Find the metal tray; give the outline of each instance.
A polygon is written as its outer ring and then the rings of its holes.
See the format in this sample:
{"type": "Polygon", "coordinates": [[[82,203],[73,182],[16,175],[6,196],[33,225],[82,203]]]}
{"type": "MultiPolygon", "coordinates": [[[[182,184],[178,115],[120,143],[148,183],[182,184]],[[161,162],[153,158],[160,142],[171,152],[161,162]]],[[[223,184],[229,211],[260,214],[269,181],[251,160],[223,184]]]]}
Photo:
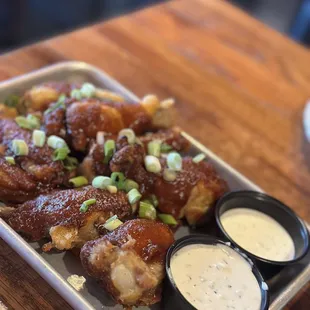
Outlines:
{"type": "MultiPolygon", "coordinates": [[[[115,305],[111,299],[105,293],[94,280],[88,277],[83,270],[78,258],[70,252],[53,253],[49,254],[42,252],[38,243],[28,243],[8,226],[1,218],[0,220],[0,237],[4,240],[18,253],[75,309],[122,309],[121,305],[115,305]],[[83,275],[87,280],[85,288],[78,293],[65,279],[72,274],[83,275]]],[[[66,80],[72,82],[81,82],[88,81],[112,90],[121,94],[129,100],[134,101],[139,100],[136,96],[112,78],[97,68],[88,64],[80,62],[62,62],[9,80],[4,82],[0,83],[0,102],[8,95],[14,93],[18,94],[31,86],[44,81],[55,80],[66,80]]],[[[296,264],[285,268],[275,277],[268,283],[271,297],[271,302],[270,309],[280,309],[285,306],[310,279],[310,251],[303,260],[296,264]]],[[[232,190],[244,189],[262,191],[261,189],[230,166],[223,161],[208,149],[194,139],[183,131],[183,135],[192,143],[191,153],[203,152],[215,166],[220,174],[228,183],[232,190]]],[[[176,239],[189,233],[189,228],[183,227],[176,232],[176,239]]],[[[161,309],[160,305],[153,305],[151,309],[161,309]]],[[[141,307],[141,309],[149,309],[146,307],[141,307]]]]}

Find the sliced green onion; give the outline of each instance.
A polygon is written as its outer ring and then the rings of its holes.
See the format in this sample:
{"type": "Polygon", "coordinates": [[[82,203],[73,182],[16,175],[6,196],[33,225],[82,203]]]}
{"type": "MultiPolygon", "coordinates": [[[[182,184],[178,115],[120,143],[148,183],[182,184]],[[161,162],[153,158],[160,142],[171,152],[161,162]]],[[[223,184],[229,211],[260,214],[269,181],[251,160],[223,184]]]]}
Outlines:
{"type": "Polygon", "coordinates": [[[15,155],[19,156],[26,155],[24,156],[28,155],[29,151],[29,150],[28,146],[24,140],[14,139],[12,142],[12,149],[15,155]]]}
{"type": "Polygon", "coordinates": [[[140,145],[143,146],[144,146],[143,142],[138,138],[136,136],[135,143],[140,145]]]}
{"type": "Polygon", "coordinates": [[[88,179],[83,176],[79,176],[74,178],[69,179],[69,182],[73,184],[74,187],[80,187],[88,184],[88,179]]]}
{"type": "Polygon", "coordinates": [[[158,214],[159,219],[164,223],[168,225],[175,225],[173,226],[177,225],[177,221],[176,220],[172,215],[168,214],[158,214]]]}
{"type": "Polygon", "coordinates": [[[117,192],[118,190],[116,186],[112,185],[108,185],[107,188],[108,191],[112,194],[118,193],[117,192]]]}
{"type": "Polygon", "coordinates": [[[82,96],[86,98],[90,98],[94,96],[96,91],[96,89],[94,85],[90,83],[84,83],[81,88],[80,91],[82,96]]]}
{"type": "Polygon", "coordinates": [[[172,182],[177,178],[177,174],[176,171],[175,171],[171,169],[167,168],[168,169],[164,169],[163,173],[163,177],[165,181],[172,182]]]}
{"type": "Polygon", "coordinates": [[[131,189],[136,188],[134,189],[139,189],[139,184],[136,182],[130,179],[126,179],[124,183],[124,188],[126,192],[129,192],[131,189]]]}
{"type": "Polygon", "coordinates": [[[111,178],[104,176],[98,176],[94,178],[92,182],[92,186],[96,188],[102,189],[106,189],[107,187],[108,186],[113,184],[113,182],[111,178]]]}
{"type": "Polygon", "coordinates": [[[65,141],[61,138],[57,136],[53,135],[52,135],[48,137],[47,142],[48,146],[54,149],[64,148],[68,148],[68,147],[65,141]]]}
{"type": "Polygon", "coordinates": [[[168,154],[167,159],[167,164],[170,169],[177,171],[181,171],[182,169],[182,158],[180,154],[176,152],[172,152],[168,154]]]}
{"type": "Polygon", "coordinates": [[[140,218],[144,218],[152,220],[155,220],[156,218],[156,210],[153,205],[146,202],[142,202],[142,200],[139,205],[139,216],[140,218]]]}
{"type": "Polygon", "coordinates": [[[113,155],[115,151],[115,141],[110,139],[108,140],[104,143],[104,155],[105,153],[104,163],[108,163],[111,158],[113,155]]]}
{"type": "Polygon", "coordinates": [[[128,199],[131,205],[135,204],[136,202],[140,200],[142,196],[138,190],[134,188],[135,189],[131,189],[127,194],[128,199]]]}
{"type": "Polygon", "coordinates": [[[114,185],[116,185],[119,190],[125,189],[124,188],[125,177],[124,174],[121,172],[114,172],[111,174],[111,178],[114,185]]]}
{"type": "Polygon", "coordinates": [[[133,130],[129,128],[125,128],[127,129],[123,129],[119,132],[118,137],[118,138],[125,137],[126,137],[129,144],[134,144],[136,139],[136,136],[133,130]]]}
{"type": "Polygon", "coordinates": [[[65,103],[66,98],[65,94],[61,94],[59,97],[57,102],[47,109],[44,113],[45,115],[50,113],[59,108],[65,109],[66,108],[65,103]]]}
{"type": "Polygon", "coordinates": [[[70,97],[75,99],[80,100],[82,99],[82,94],[80,90],[78,89],[73,89],[70,94],[70,97]]]}
{"type": "Polygon", "coordinates": [[[106,229],[110,231],[112,231],[116,229],[118,227],[124,223],[118,219],[117,215],[115,215],[113,216],[107,220],[103,226],[106,229]]]}
{"type": "Polygon", "coordinates": [[[69,149],[65,147],[66,148],[59,148],[55,150],[52,157],[53,161],[64,160],[70,152],[70,150],[69,149]]]}
{"type": "Polygon", "coordinates": [[[161,141],[159,140],[153,140],[148,143],[148,154],[151,155],[155,156],[156,157],[160,157],[161,149],[161,141]]]}
{"type": "Polygon", "coordinates": [[[32,136],[32,141],[35,146],[39,147],[43,147],[46,139],[46,135],[44,131],[38,130],[37,129],[33,131],[32,136]]]}
{"type": "Polygon", "coordinates": [[[202,153],[197,155],[193,158],[193,162],[195,163],[198,163],[202,161],[206,158],[206,155],[202,153]]]}
{"type": "Polygon", "coordinates": [[[15,116],[15,121],[18,125],[19,127],[27,129],[30,129],[30,126],[27,119],[25,118],[27,117],[21,116],[17,116],[16,118],[15,116]]]}
{"type": "Polygon", "coordinates": [[[144,161],[145,167],[147,171],[155,173],[159,173],[161,170],[161,165],[159,159],[156,157],[151,155],[147,155],[146,157],[145,155],[144,161]]]}
{"type": "Polygon", "coordinates": [[[78,164],[78,160],[74,157],[67,156],[62,162],[65,169],[66,169],[70,171],[71,171],[77,168],[78,164]]]}
{"type": "Polygon", "coordinates": [[[5,159],[9,164],[14,165],[15,165],[15,161],[14,157],[10,156],[6,156],[5,159]]]}
{"type": "Polygon", "coordinates": [[[27,116],[27,120],[30,127],[30,129],[36,129],[40,128],[40,122],[39,118],[33,115],[29,114],[27,116]]]}
{"type": "Polygon", "coordinates": [[[20,97],[16,95],[10,95],[5,99],[4,104],[9,107],[17,107],[17,106],[19,103],[20,97]]]}
{"type": "Polygon", "coordinates": [[[96,199],[92,198],[93,199],[89,199],[83,202],[80,208],[80,212],[85,212],[87,211],[89,206],[96,203],[96,199]]]}
{"type": "Polygon", "coordinates": [[[171,147],[170,145],[166,143],[162,143],[161,146],[161,152],[164,153],[170,152],[173,148],[172,149],[172,145],[171,147]]]}
{"type": "Polygon", "coordinates": [[[150,197],[153,205],[156,209],[157,208],[159,203],[157,198],[156,195],[152,194],[150,197]]]}

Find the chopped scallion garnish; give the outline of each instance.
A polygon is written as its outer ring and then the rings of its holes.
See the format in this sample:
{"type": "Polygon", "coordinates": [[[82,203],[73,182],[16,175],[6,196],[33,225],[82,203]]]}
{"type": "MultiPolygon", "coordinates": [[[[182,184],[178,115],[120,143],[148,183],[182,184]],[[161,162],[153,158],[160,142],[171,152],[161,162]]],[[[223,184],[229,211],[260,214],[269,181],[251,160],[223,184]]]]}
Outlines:
{"type": "Polygon", "coordinates": [[[65,103],[66,98],[65,94],[61,94],[59,97],[57,102],[47,109],[44,113],[45,115],[50,113],[59,108],[65,109],[66,108],[65,103]]]}
{"type": "Polygon", "coordinates": [[[163,177],[165,181],[172,182],[177,178],[177,174],[176,171],[168,168],[166,169],[164,169],[163,173],[163,177]]]}
{"type": "Polygon", "coordinates": [[[108,191],[112,194],[118,193],[117,192],[118,190],[116,186],[112,185],[108,185],[107,188],[108,191]]]}
{"type": "Polygon", "coordinates": [[[80,90],[82,97],[89,98],[93,97],[95,95],[96,89],[94,85],[90,83],[84,83],[81,88],[80,90]]]}
{"type": "Polygon", "coordinates": [[[80,208],[80,212],[86,212],[88,210],[89,206],[96,203],[96,199],[92,198],[93,199],[89,199],[83,202],[80,208]]]}
{"type": "Polygon", "coordinates": [[[77,168],[78,164],[78,160],[74,157],[67,156],[62,162],[65,169],[66,169],[70,171],[71,171],[77,168]]]}
{"type": "Polygon", "coordinates": [[[124,183],[124,188],[126,192],[129,192],[131,189],[136,188],[134,189],[139,189],[139,184],[136,182],[130,179],[126,179],[124,183]]]}
{"type": "Polygon", "coordinates": [[[9,107],[17,107],[17,106],[19,103],[20,97],[16,95],[10,95],[5,99],[4,104],[9,107]]]}
{"type": "Polygon", "coordinates": [[[123,224],[123,222],[118,219],[117,215],[115,215],[110,218],[104,223],[103,227],[108,230],[111,231],[115,230],[116,228],[123,224]]]}
{"type": "Polygon", "coordinates": [[[69,179],[69,182],[73,184],[74,187],[80,187],[88,184],[88,179],[83,176],[79,176],[74,178],[69,179]]]}
{"type": "Polygon", "coordinates": [[[156,218],[156,210],[153,205],[146,202],[141,201],[139,205],[139,216],[140,218],[144,218],[152,220],[155,220],[156,218]]]}
{"type": "Polygon", "coordinates": [[[156,157],[160,157],[161,149],[161,141],[159,140],[153,140],[148,143],[148,154],[151,155],[155,156],[156,157]]]}
{"type": "Polygon", "coordinates": [[[134,144],[136,139],[136,136],[133,130],[129,128],[125,128],[127,129],[123,129],[119,132],[118,137],[118,138],[125,137],[126,137],[129,144],[134,144]]]}
{"type": "Polygon", "coordinates": [[[172,149],[172,145],[171,147],[170,145],[166,143],[162,143],[161,146],[161,152],[164,153],[170,152],[173,148],[172,149]]]}
{"type": "Polygon", "coordinates": [[[27,116],[27,120],[30,127],[30,129],[36,129],[40,128],[40,122],[39,118],[31,114],[28,114],[27,116]]]}
{"type": "Polygon", "coordinates": [[[62,148],[55,149],[55,150],[52,157],[53,161],[64,160],[70,152],[70,150],[66,147],[62,148]]]}
{"type": "Polygon", "coordinates": [[[168,225],[173,225],[173,226],[177,225],[177,222],[173,216],[169,214],[158,214],[159,219],[164,223],[168,225]]]}
{"type": "Polygon", "coordinates": [[[82,99],[82,94],[79,89],[73,89],[70,94],[70,97],[75,99],[80,100],[82,99]]]}
{"type": "Polygon", "coordinates": [[[28,122],[26,118],[27,117],[21,116],[17,116],[15,119],[15,121],[18,125],[19,127],[27,129],[30,129],[29,123],[28,122]]]}
{"type": "Polygon", "coordinates": [[[202,161],[206,158],[206,155],[202,153],[197,155],[193,158],[193,162],[195,163],[198,163],[202,161]]]}
{"type": "Polygon", "coordinates": [[[53,135],[52,135],[48,137],[47,142],[48,146],[54,149],[64,148],[68,148],[67,144],[66,144],[65,140],[57,136],[53,135]]]}
{"type": "Polygon", "coordinates": [[[130,203],[132,205],[134,204],[141,199],[142,196],[138,190],[134,188],[135,189],[131,189],[128,193],[127,196],[130,203]]]}
{"type": "Polygon", "coordinates": [[[159,173],[161,170],[161,165],[159,159],[157,157],[150,155],[146,155],[144,159],[145,167],[147,171],[155,173],[159,173]]]}
{"type": "Polygon", "coordinates": [[[123,190],[124,189],[125,175],[121,172],[114,172],[111,174],[111,178],[114,185],[116,185],[119,190],[123,190]]]}
{"type": "Polygon", "coordinates": [[[113,182],[111,178],[104,176],[98,176],[94,178],[92,182],[92,186],[96,188],[102,189],[106,189],[107,187],[108,186],[113,184],[113,182]]]}
{"type": "Polygon", "coordinates": [[[44,131],[38,130],[37,129],[33,131],[32,136],[32,141],[35,146],[39,147],[43,147],[46,139],[46,135],[44,131]]]}
{"type": "Polygon", "coordinates": [[[10,156],[6,156],[5,159],[9,164],[14,165],[15,165],[15,161],[14,157],[10,156]]]}
{"type": "Polygon", "coordinates": [[[181,171],[182,169],[182,158],[180,154],[176,152],[172,152],[168,154],[167,159],[167,164],[170,169],[177,171],[181,171]]]}
{"type": "Polygon", "coordinates": [[[15,155],[20,156],[24,156],[28,155],[29,151],[29,150],[28,146],[24,140],[16,139],[15,138],[12,142],[12,149],[15,155]]]}
{"type": "Polygon", "coordinates": [[[154,205],[155,209],[156,207],[157,209],[159,202],[157,198],[156,195],[152,194],[150,197],[153,205],[154,205]]]}
{"type": "Polygon", "coordinates": [[[115,151],[115,141],[110,139],[108,140],[104,143],[104,153],[105,157],[104,159],[104,163],[108,163],[111,158],[113,155],[115,151]]]}

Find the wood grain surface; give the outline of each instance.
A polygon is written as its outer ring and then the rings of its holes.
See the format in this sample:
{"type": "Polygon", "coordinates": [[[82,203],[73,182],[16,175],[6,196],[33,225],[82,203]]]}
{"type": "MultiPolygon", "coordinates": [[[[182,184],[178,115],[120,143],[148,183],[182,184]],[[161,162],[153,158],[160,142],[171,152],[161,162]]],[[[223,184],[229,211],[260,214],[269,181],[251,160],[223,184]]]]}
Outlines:
{"type": "MultiPolygon", "coordinates": [[[[217,0],[180,0],[168,3],[51,39],[16,51],[0,57],[0,80],[5,80],[55,62],[70,60],[80,60],[96,65],[104,70],[141,97],[146,93],[155,93],[162,97],[175,97],[177,101],[178,115],[177,123],[185,130],[266,191],[289,205],[304,219],[310,221],[310,146],[305,141],[302,125],[302,114],[305,103],[310,94],[310,52],[225,2],[217,0]]],[[[0,299],[9,309],[70,309],[65,301],[1,240],[0,245],[0,299]]],[[[310,297],[310,284],[290,303],[287,309],[309,309],[310,297]]]]}

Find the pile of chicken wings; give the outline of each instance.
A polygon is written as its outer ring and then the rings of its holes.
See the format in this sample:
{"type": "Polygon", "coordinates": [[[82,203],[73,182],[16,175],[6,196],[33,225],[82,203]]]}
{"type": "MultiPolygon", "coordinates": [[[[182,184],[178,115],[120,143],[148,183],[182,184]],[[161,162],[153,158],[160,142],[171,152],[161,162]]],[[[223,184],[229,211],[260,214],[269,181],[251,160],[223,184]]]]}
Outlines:
{"type": "Polygon", "coordinates": [[[189,224],[194,226],[205,221],[212,210],[214,203],[227,189],[227,183],[220,178],[213,166],[201,154],[193,158],[185,155],[190,146],[177,127],[173,127],[174,102],[171,98],[161,101],[154,95],[147,95],[139,102],[127,102],[121,95],[96,87],[90,83],[76,84],[61,82],[49,82],[32,87],[20,96],[12,95],[0,106],[0,216],[16,231],[31,241],[47,240],[43,247],[43,251],[79,249],[81,262],[88,274],[98,280],[115,301],[125,306],[152,305],[161,299],[161,284],[165,274],[164,268],[166,251],[174,241],[173,230],[179,225],[189,224]]]}

